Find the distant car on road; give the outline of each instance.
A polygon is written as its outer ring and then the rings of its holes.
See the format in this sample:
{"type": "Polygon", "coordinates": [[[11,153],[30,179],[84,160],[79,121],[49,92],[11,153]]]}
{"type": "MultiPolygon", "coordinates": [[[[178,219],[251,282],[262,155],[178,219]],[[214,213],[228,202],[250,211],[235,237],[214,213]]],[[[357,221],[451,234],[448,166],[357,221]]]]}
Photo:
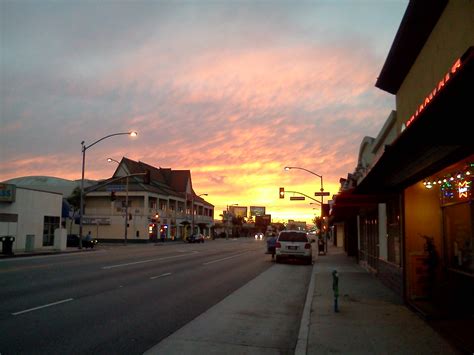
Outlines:
{"type": "MultiPolygon", "coordinates": [[[[79,235],[75,234],[68,234],[67,237],[67,247],[79,247],[79,235]]],[[[94,238],[89,239],[88,241],[84,236],[82,240],[82,246],[87,249],[88,248],[94,248],[95,245],[98,244],[98,240],[94,238]]]]}
{"type": "Polygon", "coordinates": [[[190,243],[204,243],[205,237],[204,239],[204,235],[200,234],[193,234],[187,238],[187,241],[190,243]]]}
{"type": "Polygon", "coordinates": [[[264,236],[264,234],[260,232],[259,232],[255,234],[255,240],[263,240],[264,236]]]}
{"type": "Polygon", "coordinates": [[[278,263],[285,259],[301,259],[305,261],[307,265],[312,265],[312,248],[311,243],[306,232],[305,231],[289,230],[284,230],[279,233],[276,244],[275,248],[276,262],[278,263]]]}

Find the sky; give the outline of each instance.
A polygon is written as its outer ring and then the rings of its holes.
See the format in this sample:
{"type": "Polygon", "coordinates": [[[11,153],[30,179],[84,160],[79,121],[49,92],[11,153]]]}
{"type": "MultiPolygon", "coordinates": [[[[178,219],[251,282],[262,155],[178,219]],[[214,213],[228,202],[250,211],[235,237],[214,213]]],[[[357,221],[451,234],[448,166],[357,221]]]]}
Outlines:
{"type": "Polygon", "coordinates": [[[137,131],[138,137],[113,136],[86,150],[85,179],[103,179],[112,176],[117,164],[107,162],[108,157],[119,160],[124,156],[156,167],[191,170],[193,188],[197,194],[209,194],[204,198],[215,206],[215,219],[229,205],[264,206],[274,221],[296,220],[308,222],[321,212],[313,200],[289,201],[290,194],[279,200],[279,187],[311,196],[322,187],[320,175],[329,198],[339,190],[339,180],[355,170],[361,141],[366,136],[376,136],[395,105],[395,96],[374,87],[408,4],[407,0],[246,1],[242,0],[157,1],[87,0],[0,0],[1,71],[0,144],[0,182],[16,177],[41,175],[80,180],[82,159],[81,141],[87,145],[107,135],[120,132],[137,131]],[[285,166],[301,167],[316,174],[300,169],[284,171],[285,166]]]}

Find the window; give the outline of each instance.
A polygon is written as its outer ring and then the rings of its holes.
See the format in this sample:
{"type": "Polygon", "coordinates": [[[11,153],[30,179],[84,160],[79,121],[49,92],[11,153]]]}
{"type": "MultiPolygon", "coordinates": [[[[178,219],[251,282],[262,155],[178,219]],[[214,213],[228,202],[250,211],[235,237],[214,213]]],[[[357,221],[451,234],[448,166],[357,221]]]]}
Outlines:
{"type": "Polygon", "coordinates": [[[443,208],[444,231],[448,266],[449,268],[472,274],[474,274],[474,241],[473,230],[474,210],[471,202],[449,205],[443,208]]]}
{"type": "Polygon", "coordinates": [[[308,242],[308,239],[306,233],[290,232],[281,232],[278,238],[278,241],[289,242],[308,242]]]}
{"type": "Polygon", "coordinates": [[[387,251],[388,261],[401,266],[401,240],[400,209],[399,199],[398,196],[387,201],[387,232],[388,236],[387,245],[387,251]]]}
{"type": "Polygon", "coordinates": [[[44,218],[43,231],[43,246],[50,246],[54,245],[54,231],[59,228],[60,221],[60,217],[49,216],[45,216],[44,218]]]}

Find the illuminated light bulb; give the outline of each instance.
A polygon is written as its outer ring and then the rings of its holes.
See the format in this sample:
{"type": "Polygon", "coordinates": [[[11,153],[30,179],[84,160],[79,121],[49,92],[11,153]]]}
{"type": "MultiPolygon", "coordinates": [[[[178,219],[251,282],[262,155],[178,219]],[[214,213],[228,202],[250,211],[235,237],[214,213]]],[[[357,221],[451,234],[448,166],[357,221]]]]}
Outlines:
{"type": "Polygon", "coordinates": [[[470,171],[467,171],[466,174],[467,175],[469,176],[471,173],[470,171]]]}
{"type": "Polygon", "coordinates": [[[453,181],[454,179],[454,177],[452,177],[451,176],[450,181],[453,181]]]}
{"type": "Polygon", "coordinates": [[[461,177],[461,174],[458,174],[457,177],[459,179],[461,179],[462,175],[461,177]]]}
{"type": "Polygon", "coordinates": [[[431,184],[436,185],[436,181],[432,181],[434,182],[431,184]]]}
{"type": "Polygon", "coordinates": [[[447,179],[444,179],[443,182],[447,182],[447,179]]]}
{"type": "Polygon", "coordinates": [[[429,184],[425,186],[427,187],[425,188],[431,189],[432,187],[433,186],[429,184]]]}
{"type": "Polygon", "coordinates": [[[427,183],[425,180],[423,183],[426,187],[427,183]]]}

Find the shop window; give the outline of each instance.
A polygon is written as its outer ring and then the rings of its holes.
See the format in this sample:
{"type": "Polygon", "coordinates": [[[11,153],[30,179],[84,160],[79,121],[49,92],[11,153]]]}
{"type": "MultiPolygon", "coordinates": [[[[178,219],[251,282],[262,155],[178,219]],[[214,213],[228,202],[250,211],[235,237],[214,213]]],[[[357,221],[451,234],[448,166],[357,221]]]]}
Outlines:
{"type": "Polygon", "coordinates": [[[448,268],[472,274],[474,274],[474,239],[473,232],[474,210],[472,206],[472,201],[446,206],[443,209],[444,230],[448,268]]]}
{"type": "Polygon", "coordinates": [[[387,232],[388,236],[387,247],[388,261],[398,265],[402,264],[401,263],[401,239],[400,210],[400,205],[398,197],[388,200],[387,203],[387,232]]]}
{"type": "Polygon", "coordinates": [[[60,217],[50,216],[45,216],[44,218],[43,229],[43,246],[50,246],[54,245],[54,231],[59,228],[60,222],[60,217]]]}

